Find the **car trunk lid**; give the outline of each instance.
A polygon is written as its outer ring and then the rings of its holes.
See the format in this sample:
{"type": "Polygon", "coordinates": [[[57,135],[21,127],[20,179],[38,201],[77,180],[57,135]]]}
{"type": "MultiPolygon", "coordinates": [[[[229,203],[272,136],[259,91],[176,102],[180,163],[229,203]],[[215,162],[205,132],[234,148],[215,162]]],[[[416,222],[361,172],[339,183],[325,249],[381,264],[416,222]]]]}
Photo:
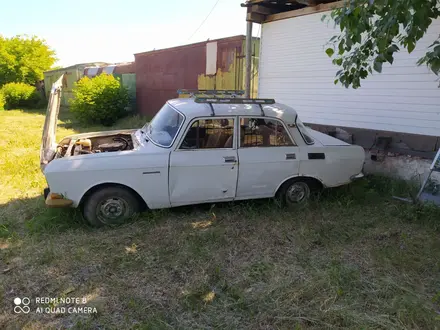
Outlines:
{"type": "Polygon", "coordinates": [[[61,90],[62,92],[64,73],[52,86],[50,91],[47,109],[46,116],[43,129],[42,142],[40,152],[40,165],[42,169],[52,160],[56,152],[56,132],[58,116],[60,108],[61,96],[61,90]]]}

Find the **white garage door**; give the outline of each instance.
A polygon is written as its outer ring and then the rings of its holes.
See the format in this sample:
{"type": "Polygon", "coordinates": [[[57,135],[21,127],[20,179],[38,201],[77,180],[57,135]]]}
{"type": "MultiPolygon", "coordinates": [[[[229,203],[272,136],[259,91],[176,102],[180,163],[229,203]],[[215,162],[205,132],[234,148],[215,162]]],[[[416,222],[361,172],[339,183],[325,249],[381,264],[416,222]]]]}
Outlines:
{"type": "Polygon", "coordinates": [[[405,50],[396,55],[393,66],[384,64],[382,73],[373,75],[362,81],[359,89],[346,89],[340,85],[334,85],[335,74],[339,69],[331,63],[331,59],[325,54],[326,44],[335,33],[334,24],[328,25],[321,21],[322,13],[317,13],[263,24],[262,31],[259,80],[259,96],[274,98],[279,102],[287,104],[295,108],[304,122],[335,126],[361,128],[411,133],[435,136],[440,136],[440,91],[437,77],[425,66],[420,67],[416,65],[417,60],[424,55],[426,48],[440,35],[440,19],[434,22],[423,39],[419,41],[416,49],[409,55],[405,50]]]}

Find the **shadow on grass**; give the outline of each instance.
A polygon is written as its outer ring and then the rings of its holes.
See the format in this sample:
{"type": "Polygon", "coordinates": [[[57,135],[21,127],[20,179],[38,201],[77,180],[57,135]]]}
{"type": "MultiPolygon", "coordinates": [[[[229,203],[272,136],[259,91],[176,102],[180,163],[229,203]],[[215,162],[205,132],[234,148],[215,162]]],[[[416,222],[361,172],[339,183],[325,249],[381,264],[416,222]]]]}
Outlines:
{"type": "MultiPolygon", "coordinates": [[[[393,200],[392,195],[404,196],[416,188],[406,182],[377,176],[371,176],[342,187],[327,189],[314,197],[309,203],[291,208],[282,208],[272,199],[264,199],[219,203],[210,203],[184,206],[168,209],[147,211],[136,216],[127,225],[137,222],[143,222],[152,225],[170,218],[178,218],[203,213],[210,215],[236,213],[249,218],[275,218],[279,216],[289,219],[293,216],[301,216],[308,212],[325,212],[331,210],[349,218],[359,216],[366,212],[376,212],[382,214],[384,223],[389,218],[397,219],[401,221],[420,224],[436,231],[440,230],[440,208],[433,205],[415,205],[393,200]]],[[[43,196],[33,197],[34,198],[17,199],[0,206],[0,238],[10,238],[22,233],[27,233],[32,235],[61,233],[70,230],[84,230],[88,231],[101,230],[111,230],[111,228],[96,229],[90,226],[83,218],[79,209],[52,209],[45,206],[43,196]]]]}
{"type": "Polygon", "coordinates": [[[16,108],[12,109],[7,109],[1,110],[0,108],[0,111],[5,113],[6,115],[8,112],[12,113],[21,112],[26,114],[37,115],[45,115],[46,113],[46,109],[42,108],[16,108]]]}
{"type": "Polygon", "coordinates": [[[16,296],[58,296],[73,289],[73,296],[96,296],[95,302],[104,301],[99,307],[99,316],[86,318],[73,315],[60,315],[55,319],[36,314],[7,316],[8,323],[39,322],[34,328],[46,328],[45,321],[52,321],[55,328],[106,328],[116,324],[119,329],[138,324],[140,329],[158,328],[164,323],[178,329],[184,319],[186,328],[256,328],[261,327],[292,328],[292,322],[308,328],[383,328],[392,329],[411,328],[415,324],[424,329],[435,328],[435,313],[431,301],[438,287],[438,234],[430,230],[439,219],[440,210],[429,206],[423,208],[394,201],[391,196],[397,193],[405,193],[407,188],[389,179],[371,177],[340,188],[327,190],[308,204],[289,209],[281,209],[271,200],[259,200],[230,203],[206,204],[145,212],[131,222],[118,228],[93,229],[82,220],[79,211],[45,208],[43,197],[16,200],[0,207],[0,220],[8,225],[2,233],[8,238],[14,230],[24,230],[29,235],[22,242],[0,251],[9,264],[3,294],[0,287],[0,307],[9,308],[16,296]],[[292,315],[303,315],[304,318],[292,319],[292,315]]]}
{"type": "Polygon", "coordinates": [[[325,190],[322,195],[324,204],[333,205],[340,205],[357,208],[360,212],[367,212],[375,208],[382,212],[384,218],[392,216],[406,222],[417,223],[428,227],[437,231],[440,230],[440,208],[431,203],[419,204],[408,203],[394,199],[393,196],[408,198],[415,195],[419,188],[412,183],[404,180],[397,179],[376,175],[369,175],[363,179],[348,185],[336,188],[325,190]]]}
{"type": "Polygon", "coordinates": [[[73,229],[84,228],[85,224],[79,212],[73,209],[50,209],[45,207],[43,195],[39,197],[16,199],[0,206],[0,238],[13,238],[21,234],[58,233],[73,229]]]}
{"type": "Polygon", "coordinates": [[[350,226],[355,218],[362,215],[368,218],[370,212],[374,212],[370,217],[379,214],[383,217],[383,222],[396,218],[406,222],[420,224],[436,231],[440,230],[440,208],[430,204],[420,205],[407,204],[393,199],[393,196],[407,196],[411,192],[417,191],[418,188],[403,180],[397,180],[386,177],[376,176],[369,176],[351,184],[340,187],[327,189],[314,196],[310,202],[290,208],[282,208],[272,199],[261,199],[220,203],[201,204],[178,207],[166,210],[152,211],[145,213],[140,219],[149,220],[153,218],[183,216],[198,212],[206,212],[215,215],[225,213],[237,213],[245,217],[254,218],[266,218],[277,219],[278,216],[282,218],[290,219],[303,216],[308,213],[324,213],[328,212],[339,213],[348,221],[346,225],[350,226]]]}

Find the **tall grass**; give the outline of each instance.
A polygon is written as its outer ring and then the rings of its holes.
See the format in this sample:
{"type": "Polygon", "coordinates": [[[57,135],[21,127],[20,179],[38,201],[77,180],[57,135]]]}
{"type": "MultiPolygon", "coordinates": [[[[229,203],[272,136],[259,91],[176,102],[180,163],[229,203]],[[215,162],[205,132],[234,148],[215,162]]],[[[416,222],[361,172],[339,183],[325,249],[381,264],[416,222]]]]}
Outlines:
{"type": "MultiPolygon", "coordinates": [[[[413,187],[404,182],[381,177],[370,177],[345,187],[328,190],[306,205],[290,209],[280,209],[272,200],[195,206],[147,212],[121,227],[96,229],[89,227],[75,210],[46,210],[41,193],[46,183],[39,169],[39,147],[44,116],[38,112],[7,111],[0,113],[0,274],[0,328],[44,329],[48,328],[183,329],[341,329],[439,329],[440,297],[440,211],[437,207],[406,204],[391,199],[393,195],[405,196],[413,187]],[[66,295],[87,298],[87,306],[98,308],[98,315],[60,314],[13,314],[12,309],[14,297],[58,297],[66,295]]],[[[59,137],[83,130],[100,130],[101,127],[81,127],[64,115],[60,121],[59,137]]],[[[128,118],[118,123],[121,128],[141,127],[145,121],[141,118],[128,118]]]]}

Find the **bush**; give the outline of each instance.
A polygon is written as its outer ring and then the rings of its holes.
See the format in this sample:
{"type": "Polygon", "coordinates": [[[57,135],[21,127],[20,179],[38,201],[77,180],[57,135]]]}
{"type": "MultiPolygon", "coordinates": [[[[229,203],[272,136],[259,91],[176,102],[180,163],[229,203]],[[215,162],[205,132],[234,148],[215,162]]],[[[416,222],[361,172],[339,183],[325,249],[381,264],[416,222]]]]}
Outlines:
{"type": "Polygon", "coordinates": [[[102,125],[110,126],[116,122],[116,120],[127,114],[127,108],[129,104],[129,99],[128,90],[121,85],[120,82],[111,75],[102,74],[93,78],[84,77],[76,83],[73,91],[74,97],[71,101],[71,106],[70,110],[79,121],[83,123],[104,124],[102,125]]]}
{"type": "MultiPolygon", "coordinates": [[[[4,106],[5,109],[22,108],[33,108],[41,106],[43,101],[41,94],[37,92],[36,87],[28,85],[24,83],[9,83],[2,86],[0,92],[3,96],[4,106]]],[[[0,105],[1,107],[1,100],[0,105]]]]}
{"type": "Polygon", "coordinates": [[[4,97],[0,89],[0,110],[4,110],[4,108],[5,102],[4,97]]]}

